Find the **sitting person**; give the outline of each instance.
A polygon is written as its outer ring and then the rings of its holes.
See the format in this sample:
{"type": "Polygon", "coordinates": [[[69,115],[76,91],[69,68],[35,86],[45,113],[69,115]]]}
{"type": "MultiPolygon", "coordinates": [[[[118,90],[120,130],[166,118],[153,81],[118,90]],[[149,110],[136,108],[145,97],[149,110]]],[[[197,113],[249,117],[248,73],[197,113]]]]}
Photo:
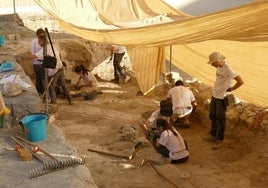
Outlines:
{"type": "Polygon", "coordinates": [[[162,119],[158,119],[157,122],[157,126],[160,132],[161,133],[160,138],[157,138],[155,143],[154,144],[158,153],[162,154],[163,157],[170,158],[171,160],[171,164],[174,164],[183,163],[187,161],[189,157],[189,153],[186,141],[185,141],[179,133],[174,127],[170,126],[166,120],[162,119]]]}
{"type": "Polygon", "coordinates": [[[179,80],[175,82],[175,87],[169,89],[167,96],[167,100],[168,100],[172,101],[173,107],[173,112],[172,119],[174,123],[174,126],[178,126],[182,125],[186,127],[189,127],[190,123],[188,117],[189,119],[190,114],[195,110],[197,105],[196,100],[194,96],[192,91],[186,87],[184,85],[182,80],[179,80]]]}
{"type": "MultiPolygon", "coordinates": [[[[80,76],[76,84],[75,85],[76,88],[80,90],[76,91],[71,91],[71,95],[77,95],[86,96],[92,93],[97,91],[98,87],[98,82],[94,75],[87,69],[82,65],[78,65],[80,66],[76,66],[74,70],[76,74],[80,76]],[[82,78],[84,85],[80,85],[80,82],[82,78]]],[[[98,92],[97,93],[98,95],[98,92]]]]}

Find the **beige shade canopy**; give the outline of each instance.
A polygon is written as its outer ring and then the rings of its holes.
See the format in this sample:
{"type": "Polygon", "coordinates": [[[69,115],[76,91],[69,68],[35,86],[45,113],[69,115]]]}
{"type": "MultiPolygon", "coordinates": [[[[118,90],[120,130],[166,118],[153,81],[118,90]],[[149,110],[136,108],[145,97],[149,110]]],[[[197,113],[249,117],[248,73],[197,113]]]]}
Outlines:
{"type": "Polygon", "coordinates": [[[163,47],[168,47],[172,45],[172,63],[181,69],[205,83],[212,86],[215,79],[215,69],[207,64],[209,54],[214,51],[218,51],[226,56],[226,61],[241,75],[245,82],[243,86],[234,92],[235,95],[244,100],[263,106],[267,106],[268,98],[268,57],[266,56],[268,45],[268,1],[262,0],[256,1],[237,7],[214,13],[198,16],[191,16],[183,13],[166,4],[160,0],[126,0],[122,1],[114,0],[67,0],[63,1],[53,0],[35,0],[44,10],[58,19],[61,28],[76,35],[86,39],[101,43],[112,43],[127,46],[141,92],[146,93],[157,84],[159,74],[165,71],[164,60],[169,58],[169,49],[165,50],[163,47]]]}

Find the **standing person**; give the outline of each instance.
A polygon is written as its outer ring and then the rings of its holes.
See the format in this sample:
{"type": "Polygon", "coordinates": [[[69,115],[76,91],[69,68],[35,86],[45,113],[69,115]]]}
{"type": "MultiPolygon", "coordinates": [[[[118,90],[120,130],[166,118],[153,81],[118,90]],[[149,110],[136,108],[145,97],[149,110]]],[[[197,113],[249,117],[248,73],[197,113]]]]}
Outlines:
{"type": "Polygon", "coordinates": [[[211,128],[209,134],[203,138],[207,141],[215,142],[215,145],[211,148],[215,149],[219,149],[221,146],[224,139],[224,135],[226,126],[226,104],[224,103],[224,99],[226,92],[230,92],[240,87],[244,82],[242,78],[232,69],[230,65],[225,62],[226,57],[218,52],[214,52],[209,55],[209,59],[208,64],[216,68],[216,80],[213,88],[211,101],[209,108],[209,117],[211,121],[211,128]],[[231,86],[233,78],[236,82],[235,85],[231,86]]]}
{"type": "Polygon", "coordinates": [[[184,163],[184,162],[188,161],[189,155],[189,153],[186,141],[183,138],[175,128],[169,125],[167,121],[163,119],[158,119],[157,122],[157,126],[161,134],[160,136],[161,137],[156,139],[156,143],[155,144],[157,152],[159,152],[163,157],[170,158],[172,164],[184,163]]]}
{"type": "MultiPolygon", "coordinates": [[[[78,65],[80,66],[76,66],[74,70],[77,75],[79,75],[79,78],[76,84],[76,88],[80,88],[79,89],[78,91],[71,91],[71,94],[74,95],[80,95],[85,96],[89,94],[98,90],[98,86],[99,84],[97,80],[93,74],[86,68],[82,65],[78,65]],[[81,86],[80,83],[81,80],[83,80],[84,85],[81,86]]],[[[100,93],[99,91],[98,93],[100,93]]]]}
{"type": "Polygon", "coordinates": [[[107,49],[111,51],[111,56],[110,61],[111,61],[113,57],[114,76],[114,79],[111,81],[118,83],[119,83],[119,74],[125,81],[126,77],[126,74],[124,73],[120,64],[127,50],[126,49],[124,46],[112,45],[107,48],[107,49]]]}
{"type": "Polygon", "coordinates": [[[193,112],[196,108],[197,105],[195,97],[192,91],[183,85],[183,81],[181,80],[179,80],[175,82],[175,86],[173,88],[169,89],[167,96],[167,99],[172,101],[173,107],[173,112],[172,119],[174,123],[174,126],[185,125],[183,126],[189,127],[189,123],[190,124],[188,117],[189,118],[191,112],[193,112]]]}
{"type": "MultiPolygon", "coordinates": [[[[45,89],[45,71],[41,60],[37,58],[36,58],[32,60],[33,64],[33,68],[35,73],[36,80],[35,78],[35,84],[37,91],[40,96],[42,95],[45,89]]],[[[37,37],[43,34],[44,36],[45,31],[41,28],[39,28],[36,32],[36,38],[31,41],[31,54],[34,55],[42,48],[38,43],[38,39],[37,37]]]]}
{"type": "MultiPolygon", "coordinates": [[[[48,68],[47,70],[48,78],[48,82],[50,82],[52,78],[53,79],[50,86],[49,87],[49,93],[51,101],[49,102],[52,104],[56,104],[56,93],[55,88],[57,83],[60,85],[63,90],[65,94],[66,99],[68,100],[68,104],[73,104],[71,98],[70,92],[68,87],[67,87],[63,70],[63,65],[59,55],[59,51],[54,47],[55,55],[56,55],[57,63],[55,68],[48,68]]],[[[24,57],[27,59],[32,59],[37,58],[43,60],[43,50],[45,43],[45,35],[42,35],[38,36],[38,42],[39,44],[42,48],[34,55],[28,56],[30,57],[24,57]]],[[[51,46],[52,45],[47,45],[47,55],[54,56],[51,46]]]]}

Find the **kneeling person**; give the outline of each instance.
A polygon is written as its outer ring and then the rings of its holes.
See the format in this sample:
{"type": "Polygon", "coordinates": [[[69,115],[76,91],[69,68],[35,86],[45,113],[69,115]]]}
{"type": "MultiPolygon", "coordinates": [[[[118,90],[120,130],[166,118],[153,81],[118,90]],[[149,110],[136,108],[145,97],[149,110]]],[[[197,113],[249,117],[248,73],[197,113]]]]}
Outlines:
{"type": "Polygon", "coordinates": [[[75,67],[75,73],[80,76],[76,84],[76,87],[80,89],[77,91],[71,91],[72,96],[73,95],[76,95],[87,96],[93,93],[99,94],[98,87],[98,82],[94,75],[87,69],[82,65],[80,65],[75,67]],[[80,81],[83,80],[84,85],[80,85],[80,81]]]}

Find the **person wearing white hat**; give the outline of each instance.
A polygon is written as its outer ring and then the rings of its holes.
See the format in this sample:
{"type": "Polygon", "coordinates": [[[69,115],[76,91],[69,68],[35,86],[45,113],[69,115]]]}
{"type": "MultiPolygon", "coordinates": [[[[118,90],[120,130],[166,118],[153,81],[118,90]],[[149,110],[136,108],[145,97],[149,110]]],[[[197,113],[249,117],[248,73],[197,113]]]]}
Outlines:
{"type": "Polygon", "coordinates": [[[203,138],[207,141],[215,142],[215,145],[211,148],[215,149],[219,149],[221,147],[224,136],[226,124],[226,105],[224,102],[224,98],[227,92],[230,92],[238,88],[244,84],[242,77],[237,74],[231,67],[230,65],[225,62],[226,57],[218,52],[214,52],[209,55],[209,59],[208,64],[216,68],[216,80],[213,87],[212,96],[209,108],[209,117],[211,121],[211,128],[209,134],[203,138]],[[237,81],[232,87],[231,85],[233,80],[237,81]]]}

